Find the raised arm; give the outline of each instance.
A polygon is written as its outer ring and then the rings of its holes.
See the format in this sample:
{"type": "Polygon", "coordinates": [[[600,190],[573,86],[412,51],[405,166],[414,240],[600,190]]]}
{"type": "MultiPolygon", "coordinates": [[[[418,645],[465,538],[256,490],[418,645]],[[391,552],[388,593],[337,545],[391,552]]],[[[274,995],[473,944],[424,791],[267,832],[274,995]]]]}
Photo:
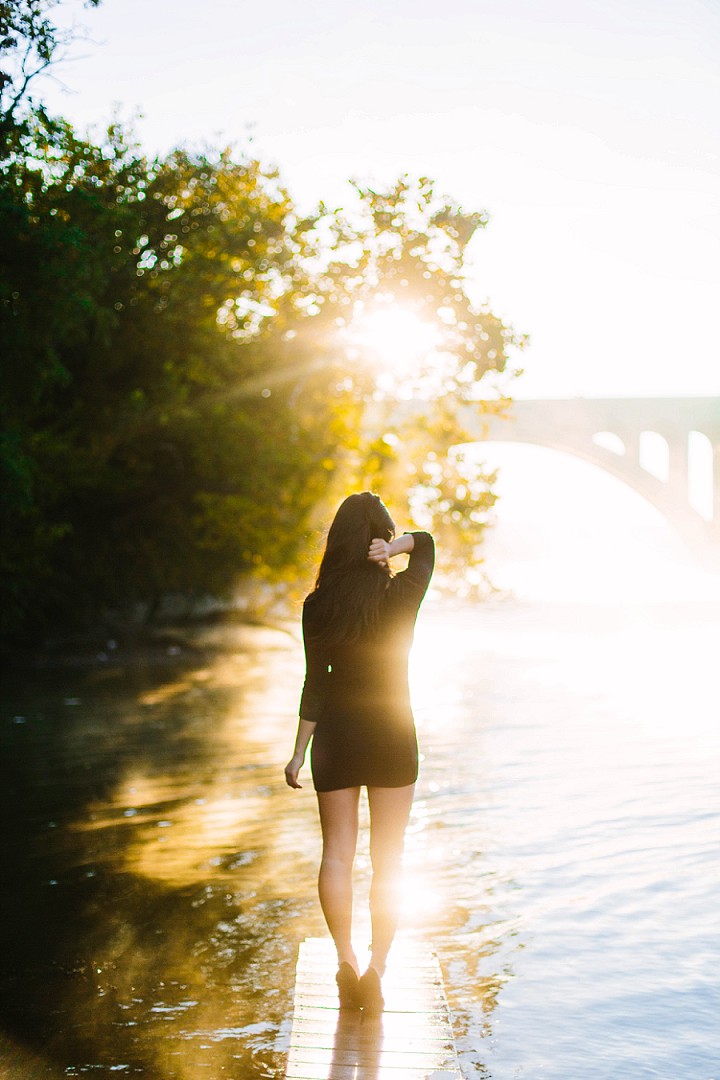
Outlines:
{"type": "Polygon", "coordinates": [[[388,564],[390,559],[399,553],[408,553],[410,557],[406,570],[397,575],[392,582],[393,589],[401,595],[406,594],[419,603],[428,587],[434,569],[435,555],[434,540],[428,532],[417,531],[403,534],[389,542],[379,539],[374,539],[370,546],[368,558],[379,563],[388,564]]]}
{"type": "Polygon", "coordinates": [[[414,533],[405,533],[389,542],[382,539],[372,539],[368,554],[368,559],[387,566],[391,558],[399,554],[412,552],[414,548],[414,533]]]}

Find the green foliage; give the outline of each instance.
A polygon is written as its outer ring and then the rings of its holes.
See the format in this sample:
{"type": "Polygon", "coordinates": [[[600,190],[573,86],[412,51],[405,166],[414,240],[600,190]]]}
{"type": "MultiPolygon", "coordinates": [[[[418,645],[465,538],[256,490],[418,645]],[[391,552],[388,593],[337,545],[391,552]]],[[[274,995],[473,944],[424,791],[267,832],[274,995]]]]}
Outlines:
{"type": "Polygon", "coordinates": [[[0,465],[5,495],[2,510],[2,606],[6,636],[33,635],[57,620],[95,619],[104,611],[154,610],[165,595],[230,594],[244,575],[272,581],[307,571],[309,541],[347,491],[367,485],[381,492],[400,522],[408,515],[437,534],[448,575],[478,559],[494,478],[457,446],[466,441],[463,409],[500,409],[506,402],[508,349],[522,343],[484,307],[474,306],[466,293],[463,264],[467,247],[486,219],[437,196],[430,181],[402,179],[387,193],[355,186],[355,202],[342,212],[325,208],[301,221],[277,175],[252,158],[221,152],[178,149],[161,159],[148,159],[121,125],[112,125],[100,146],[78,137],[68,124],[36,114],[28,120],[0,168],[0,327],[2,358],[0,465]],[[421,326],[420,341],[394,365],[367,333],[374,316],[414,319],[401,325],[396,348],[405,349],[403,327],[421,326]]]}
{"type": "Polygon", "coordinates": [[[521,371],[509,367],[509,350],[522,348],[526,342],[483,305],[475,305],[467,293],[464,264],[468,246],[488,221],[485,212],[466,212],[453,200],[436,192],[432,180],[401,178],[386,192],[355,185],[358,201],[351,214],[322,212],[315,226],[316,239],[324,244],[325,270],[318,280],[316,303],[325,326],[334,328],[335,348],[342,344],[344,366],[360,384],[366,405],[350,486],[380,490],[395,514],[433,531],[438,539],[439,570],[445,583],[468,581],[467,569],[482,562],[482,537],[493,502],[495,474],[484,469],[477,454],[461,445],[477,438],[467,432],[467,414],[502,412],[509,403],[508,386],[521,371]],[[372,344],[364,337],[364,328],[376,317],[379,332],[397,340],[392,348],[381,348],[380,371],[373,374],[372,344]]]}
{"type": "MultiPolygon", "coordinates": [[[[59,30],[52,19],[52,13],[60,4],[60,0],[0,0],[0,59],[2,63],[0,70],[0,159],[8,155],[28,132],[28,112],[34,105],[29,95],[32,82],[52,65],[62,60],[66,49],[79,35],[79,29],[59,30]]],[[[86,0],[86,7],[97,7],[101,0],[86,0]]],[[[34,106],[42,113],[41,105],[34,106]]]]}
{"type": "Polygon", "coordinates": [[[92,146],[64,126],[51,138],[39,127],[29,154],[11,161],[0,176],[0,227],[7,240],[0,255],[0,330],[3,342],[3,379],[0,401],[4,433],[3,608],[10,627],[35,625],[72,611],[90,616],[107,607],[153,602],[168,592],[228,591],[245,568],[279,573],[295,559],[304,539],[307,517],[324,492],[336,464],[336,446],[348,441],[352,408],[337,397],[332,366],[313,370],[303,349],[290,349],[291,327],[311,318],[282,297],[289,289],[296,301],[306,286],[301,245],[294,236],[292,211],[286,192],[255,161],[177,151],[162,161],[148,161],[118,127],[111,128],[105,146],[92,146]]]}

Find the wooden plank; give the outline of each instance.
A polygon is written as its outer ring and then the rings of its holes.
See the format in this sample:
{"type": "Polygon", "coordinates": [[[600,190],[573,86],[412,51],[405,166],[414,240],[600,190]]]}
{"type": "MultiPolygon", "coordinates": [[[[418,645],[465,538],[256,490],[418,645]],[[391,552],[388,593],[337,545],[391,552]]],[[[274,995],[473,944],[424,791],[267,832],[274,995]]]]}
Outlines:
{"type": "Polygon", "coordinates": [[[385,1009],[379,1017],[366,1017],[359,1010],[339,1010],[335,980],[336,956],[332,941],[310,937],[301,944],[297,963],[294,1011],[286,1076],[287,1080],[462,1080],[452,1033],[441,973],[436,955],[417,944],[399,942],[394,946],[383,982],[385,1009]]]}

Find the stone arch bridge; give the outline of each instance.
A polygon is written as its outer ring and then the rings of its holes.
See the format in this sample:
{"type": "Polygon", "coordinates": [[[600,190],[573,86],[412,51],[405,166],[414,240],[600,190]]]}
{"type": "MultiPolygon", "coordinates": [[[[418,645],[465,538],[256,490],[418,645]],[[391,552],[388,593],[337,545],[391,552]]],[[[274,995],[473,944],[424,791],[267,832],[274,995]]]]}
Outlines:
{"type": "Polygon", "coordinates": [[[699,554],[720,562],[720,397],[641,397],[631,398],[519,399],[512,402],[506,416],[491,415],[470,404],[461,413],[467,432],[481,440],[524,442],[565,451],[603,468],[632,487],[662,512],[699,554]],[[712,496],[709,520],[690,504],[689,444],[691,432],[699,432],[709,440],[712,457],[712,496]],[[667,474],[664,480],[653,474],[641,463],[641,446],[644,435],[650,431],[663,438],[667,446],[667,474]]]}

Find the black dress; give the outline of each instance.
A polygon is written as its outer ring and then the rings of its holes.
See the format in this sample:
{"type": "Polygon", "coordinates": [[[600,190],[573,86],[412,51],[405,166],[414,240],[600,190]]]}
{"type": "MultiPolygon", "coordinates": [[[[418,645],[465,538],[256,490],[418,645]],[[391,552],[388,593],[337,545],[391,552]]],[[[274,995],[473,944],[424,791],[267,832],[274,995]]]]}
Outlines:
{"type": "Polygon", "coordinates": [[[427,532],[413,532],[414,542],[407,569],[389,580],[377,630],[372,639],[330,646],[318,644],[313,593],[306,599],[302,614],[307,669],[300,707],[300,718],[316,723],[311,752],[312,777],[317,792],[360,786],[399,787],[413,783],[417,779],[418,763],[417,741],[408,685],[408,659],[417,614],[434,568],[434,541],[427,532]]]}

